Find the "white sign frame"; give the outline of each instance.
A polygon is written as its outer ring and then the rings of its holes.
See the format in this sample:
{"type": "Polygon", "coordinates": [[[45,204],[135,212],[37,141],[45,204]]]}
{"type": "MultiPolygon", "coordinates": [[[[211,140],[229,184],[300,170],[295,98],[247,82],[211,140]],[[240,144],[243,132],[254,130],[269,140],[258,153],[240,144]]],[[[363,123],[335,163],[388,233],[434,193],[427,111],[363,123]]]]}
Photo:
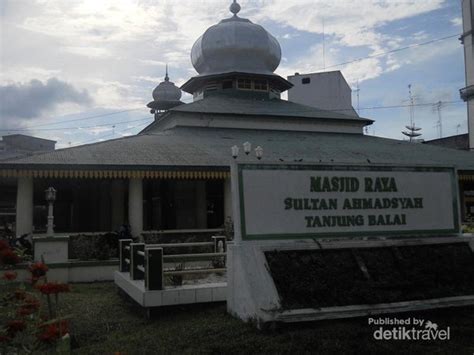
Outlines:
{"type": "Polygon", "coordinates": [[[390,237],[399,236],[428,236],[455,235],[460,233],[461,222],[460,219],[460,209],[458,195],[458,190],[457,172],[454,167],[440,166],[418,166],[382,165],[376,164],[366,165],[344,164],[296,164],[268,163],[264,164],[260,163],[243,163],[233,162],[231,168],[235,237],[235,241],[270,240],[282,240],[313,239],[322,238],[386,236],[390,237]],[[452,224],[452,228],[417,230],[358,231],[348,232],[319,233],[313,230],[303,233],[265,234],[253,234],[247,233],[247,228],[245,218],[245,200],[243,190],[244,179],[243,174],[243,170],[300,170],[323,171],[380,172],[444,172],[449,174],[451,191],[452,224]]]}

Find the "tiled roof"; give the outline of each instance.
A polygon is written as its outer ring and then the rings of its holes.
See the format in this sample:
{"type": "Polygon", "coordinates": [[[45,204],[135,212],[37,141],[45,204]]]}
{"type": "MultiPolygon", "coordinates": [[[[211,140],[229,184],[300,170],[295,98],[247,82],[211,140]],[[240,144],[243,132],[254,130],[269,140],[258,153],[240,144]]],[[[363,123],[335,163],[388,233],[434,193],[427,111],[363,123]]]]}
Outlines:
{"type": "MultiPolygon", "coordinates": [[[[103,168],[114,166],[130,167],[135,166],[156,168],[173,166],[192,167],[228,167],[231,159],[230,147],[234,145],[242,146],[242,142],[249,141],[255,148],[258,144],[264,148],[264,161],[281,161],[292,162],[300,159],[304,162],[382,164],[453,165],[461,169],[474,170],[474,153],[466,151],[461,151],[428,145],[355,134],[271,131],[235,129],[191,128],[176,128],[164,132],[144,134],[71,148],[62,149],[43,154],[1,162],[0,167],[12,167],[56,166],[67,167],[79,165],[86,166],[99,166],[103,168]]],[[[247,157],[241,152],[240,160],[250,160],[255,161],[255,157],[247,157]]]]}
{"type": "Polygon", "coordinates": [[[364,120],[368,122],[372,122],[372,120],[347,115],[333,111],[324,110],[284,100],[276,99],[269,100],[241,98],[223,94],[213,94],[215,95],[188,104],[177,106],[169,111],[174,112],[206,113],[221,114],[250,115],[281,117],[290,118],[288,117],[303,118],[331,119],[354,120],[364,120]]]}

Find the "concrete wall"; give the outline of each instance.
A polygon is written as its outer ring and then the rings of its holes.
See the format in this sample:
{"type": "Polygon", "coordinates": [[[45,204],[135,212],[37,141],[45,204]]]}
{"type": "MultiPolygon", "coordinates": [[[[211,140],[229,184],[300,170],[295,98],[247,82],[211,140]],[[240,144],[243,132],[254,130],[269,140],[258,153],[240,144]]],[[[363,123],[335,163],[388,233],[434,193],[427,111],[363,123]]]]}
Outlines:
{"type": "Polygon", "coordinates": [[[293,102],[310,106],[326,110],[338,112],[357,117],[357,114],[352,106],[352,91],[340,71],[334,71],[330,72],[305,74],[296,74],[287,78],[294,86],[288,92],[288,100],[293,102]]]}
{"type": "Polygon", "coordinates": [[[306,132],[334,132],[343,133],[362,134],[365,121],[361,120],[344,120],[332,119],[293,118],[289,120],[283,117],[281,118],[266,116],[242,116],[237,119],[228,115],[173,115],[173,119],[165,118],[153,129],[158,130],[165,130],[180,126],[189,127],[202,127],[244,129],[267,130],[306,132]]]}
{"type": "Polygon", "coordinates": [[[51,140],[44,139],[20,134],[13,135],[3,136],[3,142],[5,151],[29,151],[33,152],[50,151],[54,150],[56,142],[51,140]]]}
{"type": "Polygon", "coordinates": [[[424,143],[422,144],[427,144],[440,146],[448,148],[456,149],[461,150],[468,150],[469,148],[469,138],[468,134],[460,134],[462,135],[458,135],[447,137],[422,142],[424,143]]]}

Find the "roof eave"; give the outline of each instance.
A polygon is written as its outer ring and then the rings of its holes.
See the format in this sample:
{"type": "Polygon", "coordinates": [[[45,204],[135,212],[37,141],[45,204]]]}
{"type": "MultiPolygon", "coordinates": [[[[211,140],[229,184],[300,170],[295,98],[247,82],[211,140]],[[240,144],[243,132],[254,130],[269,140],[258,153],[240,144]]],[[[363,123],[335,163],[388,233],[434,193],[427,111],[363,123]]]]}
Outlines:
{"type": "Polygon", "coordinates": [[[249,76],[259,78],[264,78],[273,82],[277,89],[283,92],[293,87],[294,85],[287,80],[275,74],[261,74],[257,73],[235,72],[229,72],[225,73],[221,73],[202,76],[197,76],[190,78],[187,82],[182,85],[180,89],[188,93],[192,94],[206,81],[211,80],[220,79],[231,76],[231,77],[239,75],[240,76],[249,76]]]}

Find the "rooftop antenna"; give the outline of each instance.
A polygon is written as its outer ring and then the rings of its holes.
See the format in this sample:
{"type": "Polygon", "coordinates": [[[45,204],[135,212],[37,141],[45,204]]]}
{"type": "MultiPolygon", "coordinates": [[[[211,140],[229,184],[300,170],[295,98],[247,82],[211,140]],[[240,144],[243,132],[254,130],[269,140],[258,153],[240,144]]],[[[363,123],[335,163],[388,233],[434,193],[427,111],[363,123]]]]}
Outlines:
{"type": "Polygon", "coordinates": [[[403,134],[408,137],[410,142],[413,142],[414,138],[422,135],[423,134],[418,132],[422,129],[420,128],[415,126],[414,111],[414,97],[413,97],[411,89],[412,85],[410,84],[408,85],[409,97],[410,121],[410,125],[404,126],[406,127],[408,131],[402,131],[402,135],[403,134]]]}
{"type": "Polygon", "coordinates": [[[359,116],[360,114],[360,94],[359,96],[360,92],[359,81],[358,79],[356,85],[356,89],[355,91],[357,95],[357,112],[359,116]]]}
{"type": "Polygon", "coordinates": [[[325,71],[325,21],[323,16],[322,21],[322,27],[323,43],[323,71],[325,71]]]}
{"type": "MultiPolygon", "coordinates": [[[[357,80],[356,85],[356,89],[353,91],[356,93],[357,101],[357,113],[360,117],[360,91],[359,80],[357,80]]],[[[367,126],[365,128],[365,134],[368,134],[369,132],[369,130],[367,126]]]]}
{"type": "Polygon", "coordinates": [[[438,112],[438,119],[436,127],[439,129],[439,138],[442,138],[443,134],[442,129],[442,115],[441,110],[444,108],[445,104],[441,101],[439,101],[433,105],[433,110],[438,112]]]}

